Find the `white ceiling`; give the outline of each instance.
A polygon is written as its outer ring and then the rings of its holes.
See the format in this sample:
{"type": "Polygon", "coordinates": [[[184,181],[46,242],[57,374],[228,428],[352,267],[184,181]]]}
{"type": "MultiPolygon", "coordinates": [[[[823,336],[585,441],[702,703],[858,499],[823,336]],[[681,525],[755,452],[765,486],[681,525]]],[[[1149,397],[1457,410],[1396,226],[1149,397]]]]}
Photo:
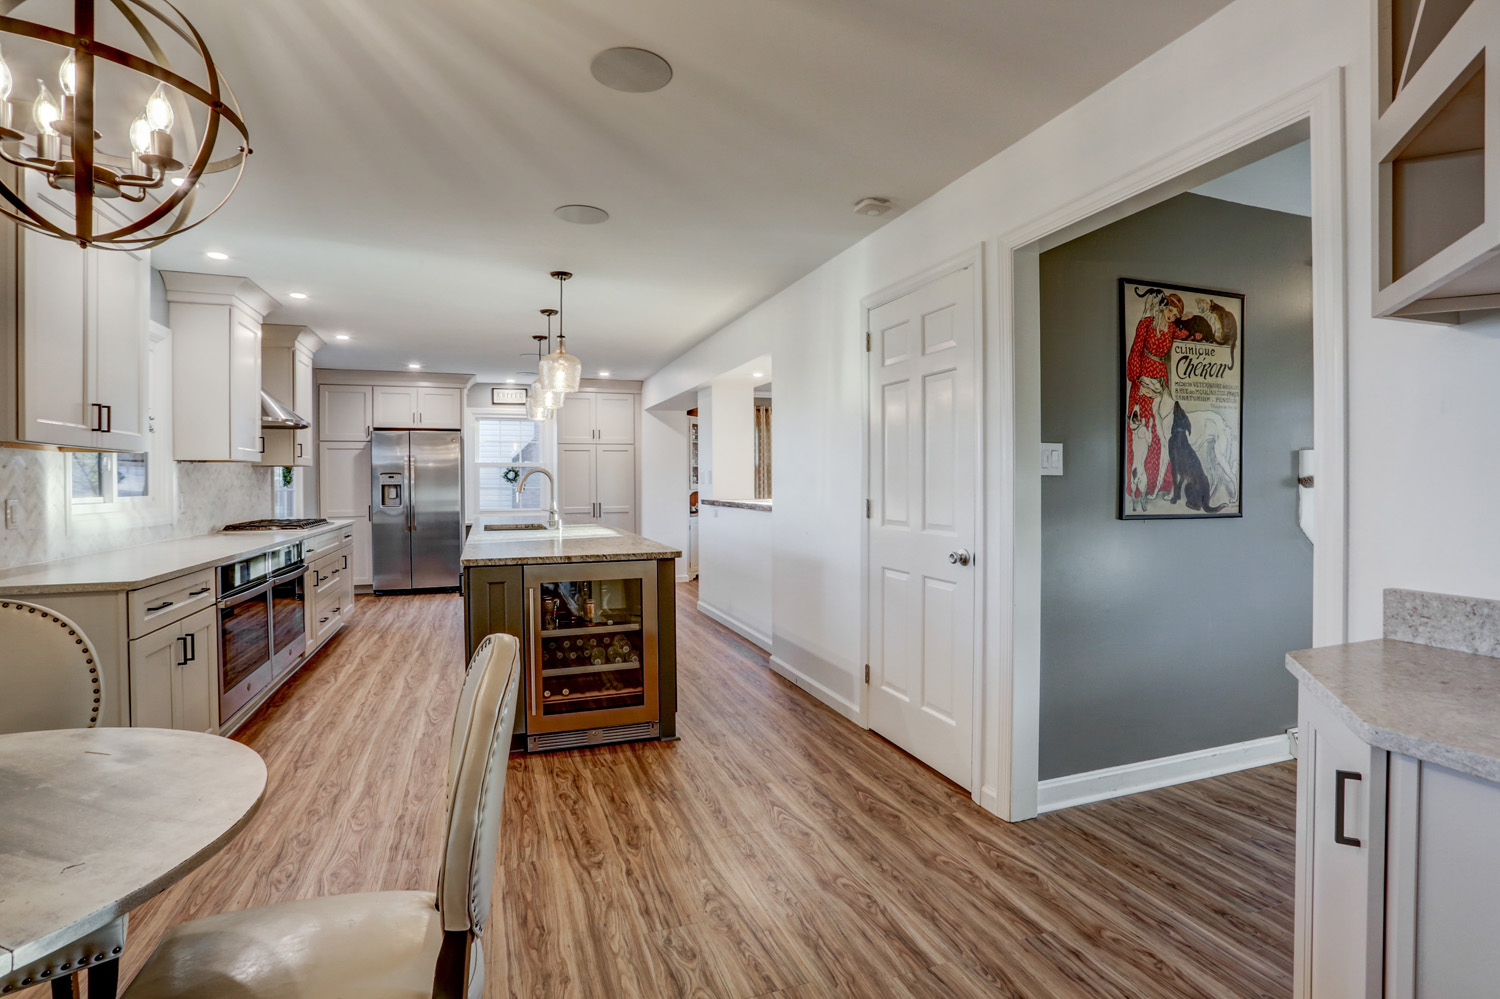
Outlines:
{"type": "Polygon", "coordinates": [[[1227,0],[1011,0],[423,0],[182,0],[240,97],[255,151],[240,190],[216,219],[154,251],[157,267],[248,275],[284,304],[270,319],[353,336],[320,352],[321,366],[399,368],[410,362],[502,380],[524,366],[540,308],[556,302],[552,268],[576,272],[566,291],[570,347],[585,360],[585,373],[638,379],[882,224],[851,211],[858,198],[881,195],[909,208],[1223,7],[1227,0]],[[676,71],[670,86],[653,94],[617,94],[593,80],[588,63],[604,47],[637,45],[663,54],[676,71]],[[553,218],[552,209],[566,203],[598,204],[614,216],[603,226],[573,226],[553,218]],[[204,259],[207,249],[228,252],[226,263],[204,259]]]}
{"type": "Polygon", "coordinates": [[[1310,142],[1304,141],[1194,188],[1191,193],[1272,210],[1312,217],[1310,142]]]}

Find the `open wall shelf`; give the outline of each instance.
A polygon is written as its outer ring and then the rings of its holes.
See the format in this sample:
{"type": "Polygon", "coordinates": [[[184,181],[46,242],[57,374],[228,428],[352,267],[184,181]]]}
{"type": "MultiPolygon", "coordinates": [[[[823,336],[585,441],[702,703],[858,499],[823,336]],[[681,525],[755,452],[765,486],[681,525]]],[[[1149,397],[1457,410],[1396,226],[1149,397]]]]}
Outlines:
{"type": "Polygon", "coordinates": [[[1491,54],[1500,55],[1500,0],[1377,0],[1376,83],[1379,111],[1372,133],[1376,229],[1374,314],[1456,323],[1464,312],[1500,308],[1500,135],[1496,132],[1500,103],[1493,88],[1500,84],[1500,71],[1489,68],[1491,54]]]}

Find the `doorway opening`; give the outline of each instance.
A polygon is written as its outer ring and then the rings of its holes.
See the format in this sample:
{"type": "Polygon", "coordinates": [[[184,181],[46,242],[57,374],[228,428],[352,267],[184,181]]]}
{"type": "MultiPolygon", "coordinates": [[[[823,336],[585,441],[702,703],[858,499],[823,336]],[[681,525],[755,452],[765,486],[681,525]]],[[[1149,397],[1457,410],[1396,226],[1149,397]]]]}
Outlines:
{"type": "Polygon", "coordinates": [[[1209,182],[1040,253],[1040,427],[1045,455],[1041,481],[1039,811],[1046,811],[1288,760],[1297,716],[1297,684],[1283,666],[1285,652],[1312,645],[1314,544],[1308,519],[1312,492],[1298,482],[1298,465],[1310,462],[1314,431],[1311,183],[1309,145],[1306,139],[1209,182]]]}
{"type": "MultiPolygon", "coordinates": [[[[1311,268],[1313,433],[1310,469],[1318,498],[1311,518],[1317,542],[1313,549],[1311,638],[1314,645],[1337,644],[1347,635],[1346,414],[1342,79],[1337,71],[1201,135],[1002,236],[996,258],[998,288],[1010,299],[998,312],[997,349],[987,357],[987,432],[996,435],[998,460],[985,473],[993,499],[986,515],[997,524],[987,572],[984,782],[978,793],[980,804],[1004,818],[1017,821],[1038,815],[1041,757],[1043,608],[1042,363],[1041,254],[1300,143],[1308,141],[1311,179],[1311,268]]],[[[1286,444],[1284,462],[1308,443],[1286,444]]],[[[1121,274],[1125,277],[1156,279],[1157,275],[1121,274]]],[[[1249,307],[1246,321],[1255,322],[1254,306],[1249,307]]]]}

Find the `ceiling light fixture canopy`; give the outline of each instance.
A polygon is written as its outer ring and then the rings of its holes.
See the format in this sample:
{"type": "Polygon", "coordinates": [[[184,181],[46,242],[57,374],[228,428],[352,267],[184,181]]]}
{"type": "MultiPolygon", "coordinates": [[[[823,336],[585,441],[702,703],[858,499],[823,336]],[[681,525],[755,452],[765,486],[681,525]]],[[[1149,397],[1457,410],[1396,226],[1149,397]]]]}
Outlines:
{"type": "Polygon", "coordinates": [[[66,52],[56,72],[60,100],[39,77],[28,132],[16,126],[9,101],[15,75],[0,53],[0,159],[21,169],[12,183],[0,182],[0,214],[37,231],[86,246],[114,249],[146,249],[198,225],[220,209],[237,187],[250,151],[248,131],[232,92],[196,29],[173,5],[139,0],[115,0],[97,5],[106,22],[96,23],[96,0],[71,0],[72,24],[63,27],[10,16],[14,2],[0,6],[0,34],[7,35],[11,58],[30,69],[54,65],[60,49],[66,52]],[[233,173],[224,195],[207,212],[195,212],[204,176],[223,172],[233,173]],[[36,174],[50,186],[74,195],[70,212],[54,210],[21,179],[36,174]],[[157,84],[133,119],[118,107],[121,95],[140,89],[142,77],[157,84]],[[174,68],[169,51],[201,66],[197,82],[174,68]],[[138,38],[100,39],[96,27],[116,32],[124,23],[138,38]],[[179,134],[189,154],[186,162],[176,159],[179,134]],[[97,212],[96,202],[109,200],[118,210],[97,212]],[[135,53],[143,48],[151,60],[135,53]]]}
{"type": "MultiPolygon", "coordinates": [[[[559,306],[554,314],[558,316],[558,345],[556,350],[539,361],[539,380],[547,390],[559,393],[573,392],[579,390],[582,364],[577,356],[568,353],[566,349],[562,313],[564,283],[574,276],[569,272],[560,270],[551,272],[550,276],[559,282],[559,306]]],[[[549,315],[549,333],[551,318],[549,315]]]]}

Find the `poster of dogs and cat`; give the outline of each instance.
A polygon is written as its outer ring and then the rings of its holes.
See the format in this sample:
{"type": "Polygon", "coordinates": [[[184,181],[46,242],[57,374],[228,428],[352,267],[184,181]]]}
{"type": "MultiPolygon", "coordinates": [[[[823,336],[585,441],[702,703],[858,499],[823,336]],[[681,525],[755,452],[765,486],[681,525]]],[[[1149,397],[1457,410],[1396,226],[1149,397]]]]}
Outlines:
{"type": "Polygon", "coordinates": [[[1120,283],[1124,385],[1120,519],[1240,517],[1244,295],[1121,278],[1120,283]]]}

